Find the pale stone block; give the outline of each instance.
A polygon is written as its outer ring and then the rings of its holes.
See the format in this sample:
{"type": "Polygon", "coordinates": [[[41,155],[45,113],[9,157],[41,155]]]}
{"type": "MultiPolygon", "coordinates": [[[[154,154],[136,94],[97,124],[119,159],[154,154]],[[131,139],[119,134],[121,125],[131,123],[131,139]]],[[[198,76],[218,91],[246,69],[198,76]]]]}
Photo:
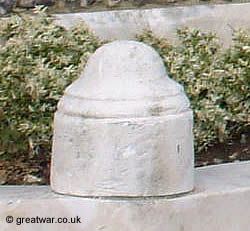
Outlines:
{"type": "Polygon", "coordinates": [[[156,118],[134,119],[87,119],[79,117],[74,117],[61,113],[57,113],[55,119],[56,138],[54,146],[54,152],[52,174],[52,187],[56,192],[88,196],[148,196],[174,194],[189,191],[193,189],[193,158],[191,154],[193,139],[191,135],[191,123],[192,113],[188,112],[177,116],[173,116],[156,118]]]}
{"type": "Polygon", "coordinates": [[[55,117],[53,150],[52,159],[51,184],[53,190],[60,193],[83,196],[120,196],[131,197],[171,195],[191,191],[193,187],[193,152],[192,113],[189,102],[184,92],[183,87],[168,77],[163,63],[158,53],[150,47],[142,43],[131,41],[117,41],[105,45],[97,50],[88,63],[80,78],[67,88],[64,97],[60,100],[55,117]]]}
{"type": "Polygon", "coordinates": [[[171,42],[176,43],[178,37],[176,33],[177,29],[188,27],[198,29],[204,32],[210,32],[215,33],[221,40],[225,46],[229,46],[232,42],[233,29],[243,29],[248,30],[250,23],[250,3],[241,3],[239,4],[200,5],[192,6],[158,8],[134,10],[119,10],[100,12],[77,13],[71,14],[56,14],[57,22],[65,26],[69,27],[82,20],[100,37],[103,39],[111,40],[118,39],[135,39],[136,35],[141,33],[145,30],[152,30],[157,36],[164,37],[170,40],[171,42]]]}

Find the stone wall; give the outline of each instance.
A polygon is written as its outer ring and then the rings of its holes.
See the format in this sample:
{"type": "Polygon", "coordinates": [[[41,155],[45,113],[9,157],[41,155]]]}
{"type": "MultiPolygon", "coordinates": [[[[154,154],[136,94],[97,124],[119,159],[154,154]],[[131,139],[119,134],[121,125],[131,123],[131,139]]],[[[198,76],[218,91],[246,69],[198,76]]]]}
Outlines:
{"type": "Polygon", "coordinates": [[[245,3],[243,4],[231,4],[209,5],[200,5],[189,7],[174,7],[132,10],[117,10],[97,12],[89,12],[66,14],[55,14],[57,21],[59,24],[68,28],[74,25],[78,22],[83,21],[88,27],[92,29],[97,36],[104,40],[134,40],[137,34],[141,34],[145,30],[152,30],[156,36],[167,38],[172,43],[178,43],[177,29],[189,27],[190,28],[194,28],[206,33],[215,33],[225,47],[231,46],[232,40],[233,30],[241,29],[248,30],[250,23],[250,3],[245,3]]]}

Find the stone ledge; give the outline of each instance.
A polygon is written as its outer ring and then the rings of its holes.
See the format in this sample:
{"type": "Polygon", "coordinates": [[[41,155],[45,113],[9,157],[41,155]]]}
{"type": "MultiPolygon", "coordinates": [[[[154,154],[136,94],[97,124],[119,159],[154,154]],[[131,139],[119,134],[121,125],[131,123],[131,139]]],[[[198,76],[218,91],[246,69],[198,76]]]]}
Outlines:
{"type": "Polygon", "coordinates": [[[139,10],[117,10],[111,11],[82,13],[62,14],[56,14],[57,22],[62,25],[69,27],[80,21],[84,21],[100,38],[109,40],[120,39],[134,39],[136,35],[142,33],[145,29],[153,31],[156,35],[165,37],[175,43],[177,39],[176,30],[182,28],[189,27],[198,29],[205,32],[213,32],[219,37],[225,46],[231,45],[232,39],[232,34],[234,29],[249,29],[250,21],[250,3],[244,3],[240,4],[205,5],[203,5],[178,7],[158,8],[139,10]]]}
{"type": "Polygon", "coordinates": [[[180,197],[170,199],[164,198],[136,199],[130,200],[87,198],[74,197],[55,194],[50,190],[49,186],[0,186],[0,223],[1,231],[15,231],[44,230],[51,231],[59,228],[63,231],[93,231],[97,230],[114,231],[162,231],[166,230],[175,231],[243,231],[250,231],[250,162],[245,162],[198,168],[195,171],[196,184],[193,192],[180,197]],[[39,224],[29,223],[17,225],[15,219],[18,217],[54,217],[56,218],[63,217],[69,218],[79,216],[82,224],[39,224]],[[14,216],[14,222],[8,225],[5,220],[8,215],[14,216]]]}

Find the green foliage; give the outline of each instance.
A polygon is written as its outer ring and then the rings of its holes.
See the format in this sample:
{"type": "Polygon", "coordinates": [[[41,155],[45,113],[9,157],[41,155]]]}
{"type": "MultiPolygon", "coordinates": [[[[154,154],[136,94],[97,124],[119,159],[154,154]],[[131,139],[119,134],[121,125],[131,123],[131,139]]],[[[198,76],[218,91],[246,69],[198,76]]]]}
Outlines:
{"type": "Polygon", "coordinates": [[[181,44],[178,46],[173,46],[165,39],[158,38],[148,31],[138,37],[139,40],[153,46],[161,55],[168,69],[170,76],[179,82],[184,85],[187,94],[191,102],[192,107],[194,111],[194,125],[195,145],[198,152],[209,146],[217,142],[222,142],[226,139],[232,137],[234,133],[244,130],[249,124],[249,103],[250,91],[249,87],[250,73],[250,35],[242,31],[235,32],[234,43],[230,48],[223,52],[214,34],[206,34],[194,29],[185,29],[177,31],[181,44]]]}
{"type": "Polygon", "coordinates": [[[58,25],[54,22],[54,18],[46,14],[44,10],[39,10],[33,16],[21,15],[13,16],[7,20],[1,19],[0,34],[1,41],[0,46],[0,151],[5,153],[28,152],[32,154],[42,151],[48,153],[50,152],[52,133],[52,122],[57,103],[62,94],[64,89],[76,78],[89,57],[102,43],[83,25],[77,25],[68,30],[58,25]]]}
{"type": "MultiPolygon", "coordinates": [[[[82,24],[66,29],[56,24],[53,17],[46,14],[43,10],[39,10],[34,16],[20,15],[13,16],[7,20],[1,18],[0,35],[0,151],[7,154],[22,152],[34,154],[41,152],[50,153],[52,136],[52,122],[57,103],[64,90],[79,74],[91,54],[104,43],[100,41],[82,24]]],[[[166,39],[158,38],[148,31],[138,37],[138,39],[154,47],[162,57],[172,78],[183,84],[191,102],[194,113],[194,131],[196,143],[196,150],[200,151],[216,142],[222,141],[248,126],[249,104],[250,46],[250,37],[247,33],[240,31],[235,34],[234,43],[230,48],[223,52],[214,34],[205,34],[195,30],[185,29],[177,32],[182,43],[178,46],[171,45],[166,39]]]]}

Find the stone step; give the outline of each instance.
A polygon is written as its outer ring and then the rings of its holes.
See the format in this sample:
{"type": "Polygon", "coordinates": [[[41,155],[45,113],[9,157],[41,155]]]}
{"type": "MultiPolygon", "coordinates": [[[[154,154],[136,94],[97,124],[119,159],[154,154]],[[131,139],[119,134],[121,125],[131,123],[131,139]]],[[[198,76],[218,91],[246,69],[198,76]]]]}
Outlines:
{"type": "MultiPolygon", "coordinates": [[[[41,230],[52,231],[58,230],[63,231],[104,231],[202,231],[250,231],[250,161],[244,162],[204,167],[195,169],[195,188],[193,192],[183,195],[175,197],[122,198],[117,197],[111,198],[88,198],[60,195],[52,192],[49,186],[0,186],[0,223],[1,231],[39,231],[41,230]],[[6,223],[6,216],[13,216],[13,223],[6,223]],[[54,223],[40,223],[42,218],[47,218],[47,222],[53,222],[50,218],[54,218],[54,223]],[[73,223],[55,223],[65,221],[71,221],[71,218],[73,223]]],[[[11,221],[11,217],[7,218],[11,221]]]]}

